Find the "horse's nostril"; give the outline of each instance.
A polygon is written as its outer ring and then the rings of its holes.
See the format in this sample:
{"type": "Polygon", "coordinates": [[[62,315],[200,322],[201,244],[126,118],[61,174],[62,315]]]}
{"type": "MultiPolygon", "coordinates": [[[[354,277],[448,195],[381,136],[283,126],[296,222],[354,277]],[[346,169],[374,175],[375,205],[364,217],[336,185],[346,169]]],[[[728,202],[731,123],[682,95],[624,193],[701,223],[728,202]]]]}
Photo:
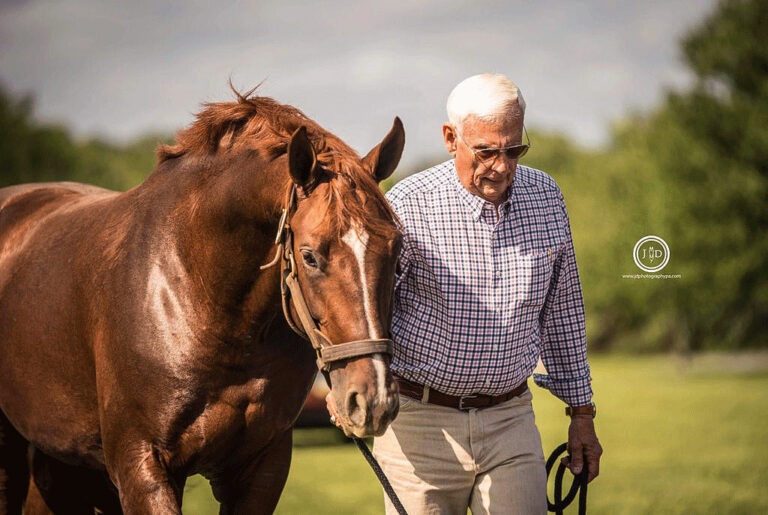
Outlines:
{"type": "Polygon", "coordinates": [[[346,408],[347,414],[352,423],[358,426],[364,426],[366,419],[366,413],[365,400],[363,396],[354,390],[347,395],[346,408]]]}
{"type": "Polygon", "coordinates": [[[389,397],[387,405],[388,410],[391,414],[391,420],[393,420],[397,415],[399,411],[399,398],[396,394],[389,397]]]}

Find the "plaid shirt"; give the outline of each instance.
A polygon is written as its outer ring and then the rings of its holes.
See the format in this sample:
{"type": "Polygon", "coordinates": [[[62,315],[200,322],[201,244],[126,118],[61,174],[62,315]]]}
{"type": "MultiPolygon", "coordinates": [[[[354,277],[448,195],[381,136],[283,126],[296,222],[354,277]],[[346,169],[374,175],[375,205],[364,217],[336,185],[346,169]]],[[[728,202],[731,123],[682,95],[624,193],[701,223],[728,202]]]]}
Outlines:
{"type": "Polygon", "coordinates": [[[392,330],[395,346],[392,369],[398,375],[450,395],[501,394],[511,390],[532,374],[540,356],[549,375],[534,374],[534,380],[570,405],[588,405],[592,397],[591,379],[587,360],[583,301],[564,197],[553,179],[541,171],[518,165],[508,198],[499,208],[467,191],[458,180],[453,159],[398,182],[386,195],[403,224],[404,237],[396,283],[392,330]]]}

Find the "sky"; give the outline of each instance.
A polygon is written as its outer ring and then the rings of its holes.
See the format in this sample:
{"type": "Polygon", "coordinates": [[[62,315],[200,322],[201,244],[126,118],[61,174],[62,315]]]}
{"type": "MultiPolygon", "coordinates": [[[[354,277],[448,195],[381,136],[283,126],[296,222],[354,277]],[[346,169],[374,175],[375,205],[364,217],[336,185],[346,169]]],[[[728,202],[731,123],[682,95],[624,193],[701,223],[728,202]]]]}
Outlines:
{"type": "Polygon", "coordinates": [[[82,138],[97,136],[124,143],[147,132],[171,133],[190,123],[203,102],[232,100],[227,81],[244,91],[262,82],[258,93],[295,106],[363,154],[380,141],[398,115],[404,122],[407,141],[401,168],[446,156],[440,130],[445,118],[445,101],[452,88],[465,77],[484,72],[504,73],[519,85],[527,104],[526,125],[535,129],[562,132],[581,145],[596,147],[609,141],[611,125],[631,112],[646,111],[659,104],[666,90],[686,87],[692,79],[681,58],[678,40],[715,8],[715,0],[612,0],[556,1],[358,0],[314,1],[282,0],[230,1],[0,0],[0,84],[14,95],[32,94],[37,119],[64,124],[82,138]]]}

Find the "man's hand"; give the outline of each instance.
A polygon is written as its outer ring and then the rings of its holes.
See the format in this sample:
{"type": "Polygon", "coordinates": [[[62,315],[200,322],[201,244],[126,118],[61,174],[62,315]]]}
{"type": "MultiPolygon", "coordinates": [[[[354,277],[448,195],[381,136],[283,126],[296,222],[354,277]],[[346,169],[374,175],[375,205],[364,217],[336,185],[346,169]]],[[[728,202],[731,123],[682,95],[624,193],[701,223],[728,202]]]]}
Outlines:
{"type": "Polygon", "coordinates": [[[569,468],[575,476],[582,472],[585,459],[588,467],[588,482],[591,482],[599,473],[599,463],[603,450],[599,442],[595,432],[593,419],[591,415],[575,415],[571,417],[571,422],[569,427],[568,448],[570,458],[563,458],[562,463],[569,468]]]}
{"type": "Polygon", "coordinates": [[[339,421],[337,410],[335,401],[331,392],[326,395],[326,403],[327,409],[330,415],[330,421],[338,428],[344,430],[339,421]]]}

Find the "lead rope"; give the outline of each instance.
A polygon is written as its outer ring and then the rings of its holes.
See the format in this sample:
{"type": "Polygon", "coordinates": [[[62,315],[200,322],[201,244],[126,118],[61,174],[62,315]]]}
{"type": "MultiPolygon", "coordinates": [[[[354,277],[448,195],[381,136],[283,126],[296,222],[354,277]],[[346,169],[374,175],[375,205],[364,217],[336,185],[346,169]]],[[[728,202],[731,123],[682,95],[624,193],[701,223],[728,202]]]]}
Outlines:
{"type": "MultiPolygon", "coordinates": [[[[585,461],[582,472],[574,478],[566,498],[562,498],[563,480],[567,468],[560,461],[555,475],[554,488],[554,502],[550,502],[547,494],[547,510],[558,515],[563,515],[563,510],[572,503],[577,493],[579,493],[579,515],[586,515],[586,508],[588,468],[585,461]]],[[[370,465],[383,488],[399,515],[408,515],[406,511],[380,465],[364,441],[352,435],[352,439],[370,465]]],[[[563,443],[554,450],[546,462],[546,473],[548,478],[554,464],[563,453],[567,452],[567,443],[563,443]]]]}
{"type": "Polygon", "coordinates": [[[398,515],[407,515],[407,511],[406,511],[380,465],[377,461],[364,441],[358,437],[352,436],[352,439],[359,449],[373,470],[387,495],[397,511],[398,515]]]}
{"type": "MultiPolygon", "coordinates": [[[[587,464],[585,460],[582,472],[575,477],[568,493],[564,499],[562,497],[563,477],[564,478],[566,468],[560,461],[555,475],[554,484],[554,501],[551,503],[547,494],[547,499],[548,511],[562,515],[565,508],[571,504],[575,497],[577,492],[579,493],[579,515],[586,515],[587,480],[588,474],[587,464]]],[[[567,443],[563,443],[555,449],[549,457],[546,463],[546,473],[548,478],[553,466],[560,456],[567,451],[567,443]]]]}

